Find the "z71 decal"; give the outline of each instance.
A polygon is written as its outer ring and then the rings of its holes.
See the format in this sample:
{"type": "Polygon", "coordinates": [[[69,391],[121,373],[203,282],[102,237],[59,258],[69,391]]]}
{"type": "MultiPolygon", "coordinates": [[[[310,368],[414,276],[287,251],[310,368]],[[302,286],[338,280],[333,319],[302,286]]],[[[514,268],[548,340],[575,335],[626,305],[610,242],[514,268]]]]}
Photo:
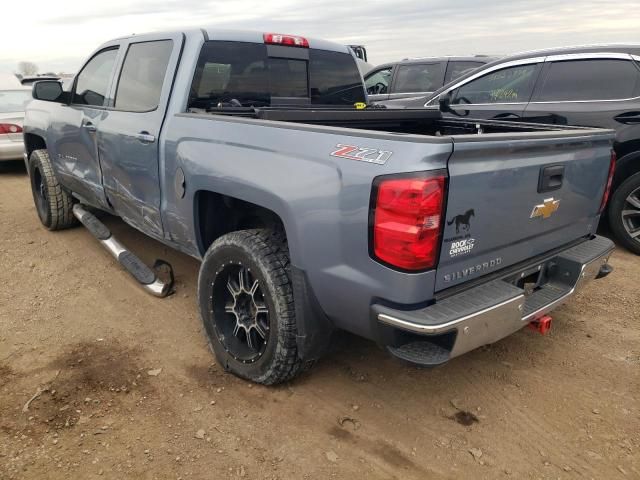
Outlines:
{"type": "Polygon", "coordinates": [[[336,146],[337,150],[333,151],[330,155],[337,157],[345,158],[351,160],[361,161],[375,164],[384,165],[394,152],[348,145],[338,144],[336,146]]]}

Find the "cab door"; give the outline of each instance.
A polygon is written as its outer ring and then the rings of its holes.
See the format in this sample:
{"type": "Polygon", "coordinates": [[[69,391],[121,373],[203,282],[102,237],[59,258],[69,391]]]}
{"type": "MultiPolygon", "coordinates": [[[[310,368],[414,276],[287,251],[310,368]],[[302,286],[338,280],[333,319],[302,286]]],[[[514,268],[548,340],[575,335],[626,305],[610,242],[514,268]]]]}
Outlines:
{"type": "Polygon", "coordinates": [[[84,66],[76,77],[72,89],[71,103],[57,105],[51,117],[52,140],[48,144],[53,166],[61,182],[85,202],[97,207],[109,209],[102,186],[102,175],[97,146],[97,129],[105,114],[109,100],[108,95],[112,82],[119,53],[119,44],[106,47],[94,54],[84,66]]]}
{"type": "MultiPolygon", "coordinates": [[[[534,86],[541,70],[542,58],[523,61],[511,62],[493,67],[489,70],[482,71],[462,81],[440,95],[450,94],[450,112],[445,113],[445,116],[503,120],[520,120],[532,94],[534,86]]],[[[429,103],[437,103],[437,97],[429,103]]]]}
{"type": "Polygon", "coordinates": [[[364,81],[368,100],[371,102],[375,102],[387,100],[389,97],[391,85],[391,81],[393,77],[393,66],[387,66],[382,68],[374,70],[366,75],[364,81]]]}
{"type": "Polygon", "coordinates": [[[113,87],[113,102],[98,126],[98,149],[103,175],[103,183],[106,196],[114,211],[132,226],[156,238],[162,238],[163,231],[160,212],[161,194],[160,186],[159,137],[183,40],[182,34],[168,35],[153,35],[132,38],[122,45],[123,54],[113,87]]]}

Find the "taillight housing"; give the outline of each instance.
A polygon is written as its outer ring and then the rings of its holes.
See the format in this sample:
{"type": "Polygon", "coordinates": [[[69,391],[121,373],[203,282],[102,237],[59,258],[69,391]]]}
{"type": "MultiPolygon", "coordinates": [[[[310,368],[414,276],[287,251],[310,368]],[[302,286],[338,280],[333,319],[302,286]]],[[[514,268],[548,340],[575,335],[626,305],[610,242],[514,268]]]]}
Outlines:
{"type": "Polygon", "coordinates": [[[439,254],[446,185],[446,176],[443,172],[436,174],[418,174],[378,177],[374,183],[370,231],[370,249],[373,257],[382,263],[398,269],[415,272],[433,268],[437,263],[439,254]]]}
{"type": "Polygon", "coordinates": [[[610,163],[607,181],[605,189],[603,195],[600,207],[598,212],[599,214],[603,212],[607,204],[610,195],[615,169],[616,164],[617,156],[614,150],[611,151],[610,163]]]}
{"type": "Polygon", "coordinates": [[[309,48],[309,42],[305,37],[284,34],[274,33],[264,33],[263,35],[264,43],[277,45],[297,47],[304,48],[309,48]]]}
{"type": "Polygon", "coordinates": [[[22,130],[21,126],[14,124],[4,123],[0,123],[0,134],[5,134],[22,133],[23,130],[22,130]]]}

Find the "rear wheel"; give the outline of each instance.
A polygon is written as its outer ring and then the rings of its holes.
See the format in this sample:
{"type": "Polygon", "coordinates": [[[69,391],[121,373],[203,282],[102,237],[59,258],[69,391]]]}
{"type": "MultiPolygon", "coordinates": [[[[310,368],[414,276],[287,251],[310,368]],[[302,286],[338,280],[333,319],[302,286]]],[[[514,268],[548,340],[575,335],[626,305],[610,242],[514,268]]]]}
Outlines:
{"type": "Polygon", "coordinates": [[[200,313],[212,350],[224,368],[241,377],[259,383],[270,385],[290,380],[302,370],[303,362],[299,359],[296,341],[297,329],[292,288],[288,270],[290,258],[282,235],[266,230],[246,230],[229,233],[216,240],[207,251],[200,270],[198,285],[198,294],[200,313]]]}
{"type": "Polygon", "coordinates": [[[608,211],[609,223],[616,237],[622,245],[631,251],[640,255],[640,173],[637,173],[626,179],[615,191],[609,203],[608,211]]]}
{"type": "Polygon", "coordinates": [[[74,226],[77,222],[72,212],[73,202],[71,195],[62,189],[53,172],[47,150],[35,150],[30,156],[28,164],[31,187],[34,201],[38,215],[43,225],[50,230],[58,230],[74,226]]]}

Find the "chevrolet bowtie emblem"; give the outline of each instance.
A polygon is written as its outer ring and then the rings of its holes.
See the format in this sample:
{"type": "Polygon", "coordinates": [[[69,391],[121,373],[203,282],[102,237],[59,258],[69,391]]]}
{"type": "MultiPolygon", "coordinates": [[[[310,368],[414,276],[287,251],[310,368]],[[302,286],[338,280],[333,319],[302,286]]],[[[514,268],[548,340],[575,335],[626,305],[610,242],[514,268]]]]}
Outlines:
{"type": "Polygon", "coordinates": [[[560,204],[560,200],[555,200],[552,198],[544,200],[543,204],[535,205],[531,213],[530,218],[542,217],[543,219],[547,219],[554,213],[558,210],[560,204]]]}

